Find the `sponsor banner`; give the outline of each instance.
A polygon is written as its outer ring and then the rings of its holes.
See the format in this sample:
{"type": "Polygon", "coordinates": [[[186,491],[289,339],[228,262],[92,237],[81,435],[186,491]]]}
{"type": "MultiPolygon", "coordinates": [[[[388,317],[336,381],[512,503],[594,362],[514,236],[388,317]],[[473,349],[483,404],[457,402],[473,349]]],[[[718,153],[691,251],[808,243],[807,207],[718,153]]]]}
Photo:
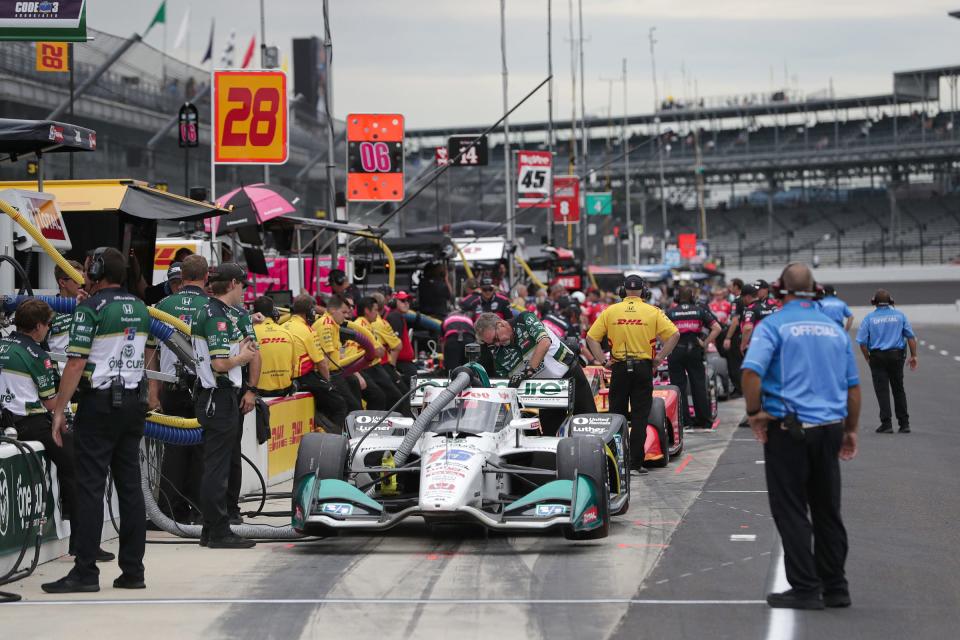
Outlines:
{"type": "MultiPolygon", "coordinates": [[[[0,445],[0,556],[20,552],[25,537],[32,532],[32,527],[42,518],[42,537],[45,541],[57,538],[56,524],[54,514],[55,501],[52,493],[48,492],[46,504],[41,504],[43,493],[43,484],[50,475],[46,452],[41,449],[37,452],[40,458],[43,476],[37,478],[37,467],[33,466],[33,483],[31,483],[31,462],[12,445],[0,445]]],[[[31,443],[32,447],[37,448],[39,443],[31,443]]],[[[32,550],[32,538],[30,544],[32,550]]]]}
{"type": "MultiPolygon", "coordinates": [[[[63,252],[73,248],[61,213],[52,194],[16,189],[0,191],[1,197],[29,220],[54,247],[63,252]]],[[[40,248],[30,236],[24,235],[16,245],[16,249],[22,251],[32,249],[40,252],[40,248]]]]}
{"type": "MultiPolygon", "coordinates": [[[[569,405],[570,397],[570,381],[565,379],[531,379],[525,381],[516,391],[519,404],[525,408],[565,408],[569,405]]],[[[469,396],[465,395],[460,396],[499,402],[508,402],[513,398],[508,379],[490,379],[491,389],[472,389],[463,393],[468,394],[478,394],[469,396]],[[502,389],[503,398],[499,397],[496,389],[502,389]],[[481,395],[486,393],[487,397],[481,395]]],[[[423,406],[426,392],[428,401],[436,395],[449,384],[449,380],[444,378],[418,380],[417,384],[428,380],[437,386],[417,390],[411,398],[411,406],[418,407],[423,406]]]]}
{"type": "Polygon", "coordinates": [[[697,236],[693,233],[685,233],[677,235],[677,244],[681,258],[688,259],[694,258],[697,254],[697,236]]]}
{"type": "Polygon", "coordinates": [[[531,208],[549,208],[552,204],[550,200],[552,181],[552,170],[553,160],[552,153],[547,151],[517,151],[517,205],[518,209],[531,208]]]}
{"type": "Polygon", "coordinates": [[[68,42],[87,42],[86,26],[85,0],[34,0],[30,1],[8,0],[0,3],[0,41],[45,41],[68,42]]]}
{"type": "Polygon", "coordinates": [[[266,261],[268,275],[256,274],[249,274],[248,278],[254,282],[254,286],[246,288],[244,296],[246,302],[250,302],[263,295],[268,291],[281,291],[289,289],[289,262],[287,258],[276,258],[266,261]]]}
{"type": "Polygon", "coordinates": [[[440,167],[445,166],[449,164],[449,158],[448,151],[447,147],[443,146],[436,146],[435,149],[435,166],[440,167]]]}
{"type": "Polygon", "coordinates": [[[554,195],[553,220],[555,224],[572,224],[580,222],[580,180],[578,176],[556,176],[554,180],[554,195]]]}
{"type": "Polygon", "coordinates": [[[267,475],[268,480],[293,470],[300,441],[306,434],[315,431],[314,416],[314,403],[312,395],[308,393],[299,393],[293,396],[269,400],[271,437],[268,442],[267,475]]]}

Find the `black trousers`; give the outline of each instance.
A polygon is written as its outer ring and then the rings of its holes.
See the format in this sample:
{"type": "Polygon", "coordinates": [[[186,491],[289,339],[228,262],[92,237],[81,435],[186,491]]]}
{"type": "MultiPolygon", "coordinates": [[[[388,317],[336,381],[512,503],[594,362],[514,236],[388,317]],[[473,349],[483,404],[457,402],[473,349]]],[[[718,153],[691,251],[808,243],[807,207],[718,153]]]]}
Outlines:
{"type": "Polygon", "coordinates": [[[728,366],[728,373],[735,393],[742,394],[741,379],[741,367],[743,360],[743,355],[740,351],[741,337],[739,333],[731,339],[731,347],[726,353],[726,358],[728,366]]]}
{"type": "MultiPolygon", "coordinates": [[[[574,415],[597,412],[595,401],[590,385],[579,363],[575,363],[568,370],[563,379],[572,380],[574,397],[573,410],[574,415]]],[[[540,422],[544,435],[554,436],[567,416],[567,409],[540,409],[539,414],[540,422]]]]}
{"type": "Polygon", "coordinates": [[[848,549],[847,535],[841,517],[841,479],[838,455],[842,443],[843,427],[840,423],[804,429],[804,440],[797,441],[775,421],[768,428],[768,441],[764,446],[765,470],[771,511],[783,544],[786,575],[791,587],[802,593],[845,592],[847,588],[844,567],[848,549]]]}
{"type": "Polygon", "coordinates": [[[641,466],[644,458],[644,447],[646,439],[646,427],[653,401],[653,373],[651,360],[634,360],[633,365],[633,372],[628,371],[628,362],[618,362],[613,364],[608,399],[610,413],[617,413],[626,417],[630,426],[630,447],[632,454],[632,466],[637,467],[641,466]]]}
{"type": "Polygon", "coordinates": [[[111,471],[118,498],[120,523],[118,564],[124,574],[141,578],[144,573],[143,559],[145,547],[146,519],[141,483],[139,448],[144,428],[145,411],[139,401],[137,390],[125,392],[120,408],[112,408],[109,394],[86,392],[81,394],[74,422],[74,433],[76,480],[76,510],[71,520],[73,544],[76,555],[74,568],[70,572],[73,578],[84,584],[98,584],[99,571],[95,559],[100,547],[103,523],[103,503],[107,469],[111,471]]]}
{"type": "Polygon", "coordinates": [[[353,375],[347,376],[341,373],[331,374],[330,381],[337,390],[342,398],[345,402],[348,413],[354,411],[362,409],[359,384],[353,375]]]}
{"type": "Polygon", "coordinates": [[[909,426],[909,417],[903,379],[906,353],[902,348],[882,351],[870,351],[870,358],[869,362],[873,384],[880,410],[880,420],[882,425],[891,427],[892,419],[890,401],[890,391],[892,390],[894,405],[894,410],[900,427],[909,426]]]}
{"type": "Polygon", "coordinates": [[[418,371],[417,366],[412,362],[404,362],[398,361],[395,367],[399,373],[406,385],[409,387],[411,383],[411,379],[417,375],[418,371]]]}
{"type": "MultiPolygon", "coordinates": [[[[199,505],[199,489],[203,466],[203,445],[184,446],[165,444],[164,449],[160,484],[161,498],[158,505],[166,515],[179,522],[189,522],[194,514],[193,505],[199,505]]],[[[191,418],[195,417],[194,404],[190,394],[184,390],[172,389],[165,384],[161,390],[161,404],[165,413],[169,415],[191,418]]]]}
{"type": "Polygon", "coordinates": [[[337,429],[336,433],[342,433],[347,413],[347,402],[332,381],[326,381],[317,371],[312,371],[307,374],[296,379],[298,387],[313,394],[315,402],[315,410],[327,417],[337,429]]]}
{"type": "MultiPolygon", "coordinates": [[[[404,392],[401,388],[399,381],[392,378],[382,365],[377,365],[363,370],[361,374],[367,384],[367,389],[362,392],[363,398],[367,403],[367,409],[374,410],[387,410],[393,407],[401,398],[404,392]]],[[[397,408],[402,411],[402,407],[397,408]]]]}
{"type": "Polygon", "coordinates": [[[700,427],[708,426],[710,418],[710,409],[708,399],[705,366],[703,358],[703,349],[696,343],[679,342],[671,354],[668,361],[669,373],[671,383],[679,387],[681,392],[681,419],[686,423],[689,415],[687,396],[689,392],[693,397],[695,416],[693,425],[700,427]]]}
{"type": "Polygon", "coordinates": [[[230,453],[230,463],[226,494],[226,502],[228,518],[240,517],[240,508],[239,503],[242,485],[242,442],[244,423],[244,415],[239,412],[239,398],[238,400],[238,424],[233,446],[230,453]]]}
{"type": "Polygon", "coordinates": [[[230,533],[227,505],[227,491],[231,470],[231,458],[238,443],[240,419],[238,390],[230,388],[200,389],[195,401],[195,412],[204,431],[203,455],[204,465],[200,488],[200,506],[203,513],[203,527],[211,538],[218,538],[230,533]]]}
{"type": "Polygon", "coordinates": [[[64,519],[70,519],[75,512],[75,493],[76,489],[74,441],[74,435],[72,431],[63,434],[63,447],[57,446],[52,437],[52,421],[49,412],[25,417],[19,420],[16,424],[19,440],[26,441],[37,441],[43,444],[49,458],[57,467],[61,505],[61,514],[64,519]]]}

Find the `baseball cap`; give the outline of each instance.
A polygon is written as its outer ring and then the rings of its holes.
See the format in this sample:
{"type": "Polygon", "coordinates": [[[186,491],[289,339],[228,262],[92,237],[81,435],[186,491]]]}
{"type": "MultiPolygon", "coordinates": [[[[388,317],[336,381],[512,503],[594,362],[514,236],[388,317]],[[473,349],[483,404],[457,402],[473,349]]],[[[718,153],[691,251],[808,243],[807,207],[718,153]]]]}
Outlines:
{"type": "Polygon", "coordinates": [[[753,285],[749,284],[745,284],[741,289],[741,295],[757,295],[758,289],[753,285]]]}
{"type": "Polygon", "coordinates": [[[406,292],[401,290],[396,292],[393,297],[397,300],[402,300],[404,301],[412,299],[412,296],[406,292]]]}
{"type": "Polygon", "coordinates": [[[494,285],[493,280],[490,276],[485,276],[480,279],[480,283],[479,283],[481,287],[490,287],[494,285]]]}
{"type": "Polygon", "coordinates": [[[345,272],[339,269],[331,269],[328,275],[328,282],[331,284],[343,284],[347,280],[345,272]]]}
{"type": "Polygon", "coordinates": [[[762,289],[770,289],[770,284],[766,281],[761,279],[757,279],[753,284],[753,285],[757,290],[762,289]]]}
{"type": "Polygon", "coordinates": [[[645,283],[642,277],[634,274],[626,277],[623,285],[625,289],[630,290],[638,291],[644,289],[645,283]]]}
{"type": "Polygon", "coordinates": [[[176,262],[171,264],[167,271],[166,275],[166,279],[168,282],[174,280],[182,280],[182,274],[181,263],[176,262]]]}
{"type": "Polygon", "coordinates": [[[215,267],[210,270],[208,280],[211,282],[237,280],[248,286],[252,284],[247,278],[247,273],[238,263],[224,263],[215,267]]]}

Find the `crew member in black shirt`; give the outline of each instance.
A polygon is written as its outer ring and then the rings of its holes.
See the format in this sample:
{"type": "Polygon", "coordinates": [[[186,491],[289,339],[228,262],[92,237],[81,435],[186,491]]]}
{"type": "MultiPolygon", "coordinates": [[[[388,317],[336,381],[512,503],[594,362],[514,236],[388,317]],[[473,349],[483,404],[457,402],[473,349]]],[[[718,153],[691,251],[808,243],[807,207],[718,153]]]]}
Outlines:
{"type": "Polygon", "coordinates": [[[720,332],[721,328],[715,317],[708,308],[695,302],[695,293],[693,287],[685,286],[680,289],[676,304],[666,311],[667,316],[677,328],[680,334],[679,342],[668,360],[670,382],[680,388],[682,413],[684,417],[689,415],[686,405],[688,392],[687,379],[690,383],[689,392],[693,397],[695,415],[694,427],[710,427],[710,409],[708,401],[704,355],[704,346],[714,340],[720,332]],[[705,341],[702,337],[703,332],[710,332],[705,341]]]}
{"type": "Polygon", "coordinates": [[[463,311],[472,315],[475,321],[483,313],[493,313],[505,321],[511,319],[514,315],[510,300],[501,293],[496,291],[492,277],[485,276],[480,279],[480,293],[471,295],[461,301],[460,306],[463,311]]]}
{"type": "MultiPolygon", "coordinates": [[[[745,309],[755,301],[757,291],[751,284],[741,286],[740,294],[734,301],[734,306],[723,344],[728,364],[728,371],[734,387],[734,397],[740,397],[742,393],[740,367],[743,360],[743,353],[740,347],[742,336],[742,322],[745,309]]],[[[731,289],[735,289],[732,284],[731,289]]]]}

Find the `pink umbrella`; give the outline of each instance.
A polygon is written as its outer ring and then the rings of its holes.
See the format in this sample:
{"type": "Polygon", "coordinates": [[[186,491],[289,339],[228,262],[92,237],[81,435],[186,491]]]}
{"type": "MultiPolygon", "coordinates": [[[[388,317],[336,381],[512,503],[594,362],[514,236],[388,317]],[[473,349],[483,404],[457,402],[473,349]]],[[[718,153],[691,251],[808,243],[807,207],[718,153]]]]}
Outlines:
{"type": "MultiPolygon", "coordinates": [[[[227,220],[234,216],[238,218],[249,216],[249,206],[254,211],[256,219],[249,222],[261,224],[278,217],[298,211],[297,206],[301,199],[299,195],[282,186],[258,183],[242,186],[218,198],[217,205],[221,207],[234,206],[235,212],[221,217],[227,220]]],[[[220,227],[220,218],[207,218],[205,222],[205,229],[209,232],[220,227]]]]}

